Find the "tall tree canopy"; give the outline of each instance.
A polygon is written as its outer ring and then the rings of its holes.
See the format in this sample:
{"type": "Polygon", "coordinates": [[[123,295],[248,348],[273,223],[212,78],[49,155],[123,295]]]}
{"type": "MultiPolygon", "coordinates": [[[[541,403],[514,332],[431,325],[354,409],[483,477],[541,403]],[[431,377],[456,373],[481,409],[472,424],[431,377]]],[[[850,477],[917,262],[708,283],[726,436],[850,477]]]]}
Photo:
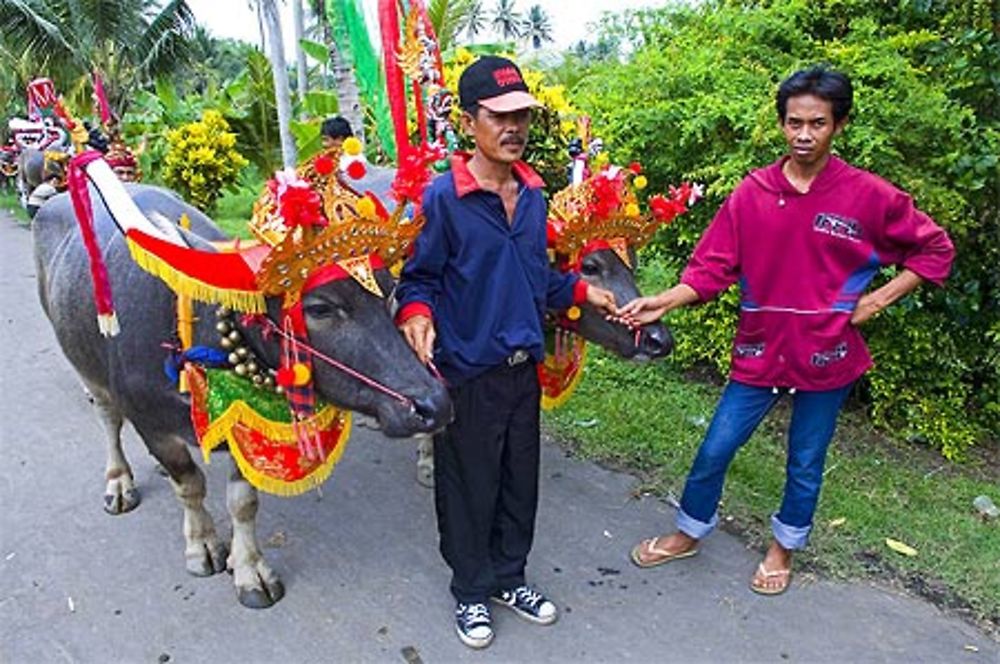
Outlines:
{"type": "Polygon", "coordinates": [[[128,104],[129,96],[135,88],[148,84],[161,74],[172,72],[187,59],[194,28],[194,18],[185,0],[171,0],[165,3],[158,0],[3,0],[0,4],[0,38],[4,52],[26,56],[34,66],[35,74],[51,77],[64,94],[76,91],[79,99],[86,99],[80,91],[89,90],[86,83],[95,68],[101,72],[112,109],[120,116],[128,104]]]}

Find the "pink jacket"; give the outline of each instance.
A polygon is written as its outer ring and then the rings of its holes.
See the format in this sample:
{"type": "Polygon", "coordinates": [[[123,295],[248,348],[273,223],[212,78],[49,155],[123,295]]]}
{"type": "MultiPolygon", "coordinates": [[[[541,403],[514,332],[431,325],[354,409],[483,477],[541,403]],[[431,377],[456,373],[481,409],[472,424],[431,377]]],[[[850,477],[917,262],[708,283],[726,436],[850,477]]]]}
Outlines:
{"type": "Polygon", "coordinates": [[[731,379],[753,385],[829,391],[858,379],[873,363],[859,330],[849,322],[858,300],[882,265],[899,265],[940,286],[948,275],[955,251],[945,231],[915,207],[910,197],[879,177],[832,157],[806,194],[798,193],[780,171],[785,158],[767,167],[752,172],[726,200],[698,244],[681,280],[707,301],[738,280],[741,287],[741,315],[733,345],[731,379]]]}

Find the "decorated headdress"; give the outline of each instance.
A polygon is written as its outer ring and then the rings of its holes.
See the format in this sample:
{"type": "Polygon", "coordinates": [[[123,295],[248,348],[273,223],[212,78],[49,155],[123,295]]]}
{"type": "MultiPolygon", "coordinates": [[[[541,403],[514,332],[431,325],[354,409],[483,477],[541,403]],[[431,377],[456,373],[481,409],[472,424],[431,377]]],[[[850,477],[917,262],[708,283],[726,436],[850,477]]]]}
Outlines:
{"type": "Polygon", "coordinates": [[[698,188],[686,183],[678,187],[670,187],[668,196],[657,194],[648,199],[649,212],[642,211],[637,193],[648,185],[639,163],[634,163],[627,168],[607,166],[584,181],[567,187],[555,194],[549,206],[548,233],[548,244],[562,264],[571,268],[578,268],[583,257],[590,252],[600,249],[612,249],[627,265],[631,265],[628,252],[643,247],[659,228],[669,223],[678,215],[684,213],[699,195],[698,188]]]}

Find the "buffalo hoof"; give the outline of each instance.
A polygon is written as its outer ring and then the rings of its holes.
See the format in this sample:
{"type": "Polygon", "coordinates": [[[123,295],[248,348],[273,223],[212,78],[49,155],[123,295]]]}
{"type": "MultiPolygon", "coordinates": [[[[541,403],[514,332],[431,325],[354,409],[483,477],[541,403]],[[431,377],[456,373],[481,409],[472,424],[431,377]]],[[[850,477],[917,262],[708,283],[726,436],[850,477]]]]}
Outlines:
{"type": "Polygon", "coordinates": [[[417,465],[416,479],[419,485],[430,489],[434,488],[434,469],[433,464],[421,464],[419,461],[417,465]]]}
{"type": "Polygon", "coordinates": [[[238,588],[238,600],[240,604],[248,608],[257,609],[262,609],[269,608],[282,599],[285,592],[284,586],[280,580],[276,580],[262,588],[238,588]]]}
{"type": "Polygon", "coordinates": [[[186,554],[186,568],[189,573],[195,576],[206,577],[225,571],[228,552],[225,545],[219,542],[204,542],[197,552],[186,554]]]}
{"type": "Polygon", "coordinates": [[[111,515],[120,515],[134,510],[141,503],[141,496],[139,490],[133,487],[129,488],[122,488],[121,486],[109,487],[104,496],[104,511],[111,515]]]}

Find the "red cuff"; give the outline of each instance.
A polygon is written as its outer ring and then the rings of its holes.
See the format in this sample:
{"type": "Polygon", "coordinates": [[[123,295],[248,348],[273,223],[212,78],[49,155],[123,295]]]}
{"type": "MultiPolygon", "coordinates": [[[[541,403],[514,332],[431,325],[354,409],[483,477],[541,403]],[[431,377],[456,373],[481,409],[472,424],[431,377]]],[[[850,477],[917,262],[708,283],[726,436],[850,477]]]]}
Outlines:
{"type": "Polygon", "coordinates": [[[433,319],[432,311],[429,305],[423,302],[415,301],[404,306],[396,313],[395,322],[397,326],[401,325],[407,320],[416,316],[424,316],[429,319],[433,319]]]}
{"type": "Polygon", "coordinates": [[[589,286],[587,282],[581,278],[575,283],[573,291],[573,304],[584,304],[587,300],[587,294],[589,286]]]}

